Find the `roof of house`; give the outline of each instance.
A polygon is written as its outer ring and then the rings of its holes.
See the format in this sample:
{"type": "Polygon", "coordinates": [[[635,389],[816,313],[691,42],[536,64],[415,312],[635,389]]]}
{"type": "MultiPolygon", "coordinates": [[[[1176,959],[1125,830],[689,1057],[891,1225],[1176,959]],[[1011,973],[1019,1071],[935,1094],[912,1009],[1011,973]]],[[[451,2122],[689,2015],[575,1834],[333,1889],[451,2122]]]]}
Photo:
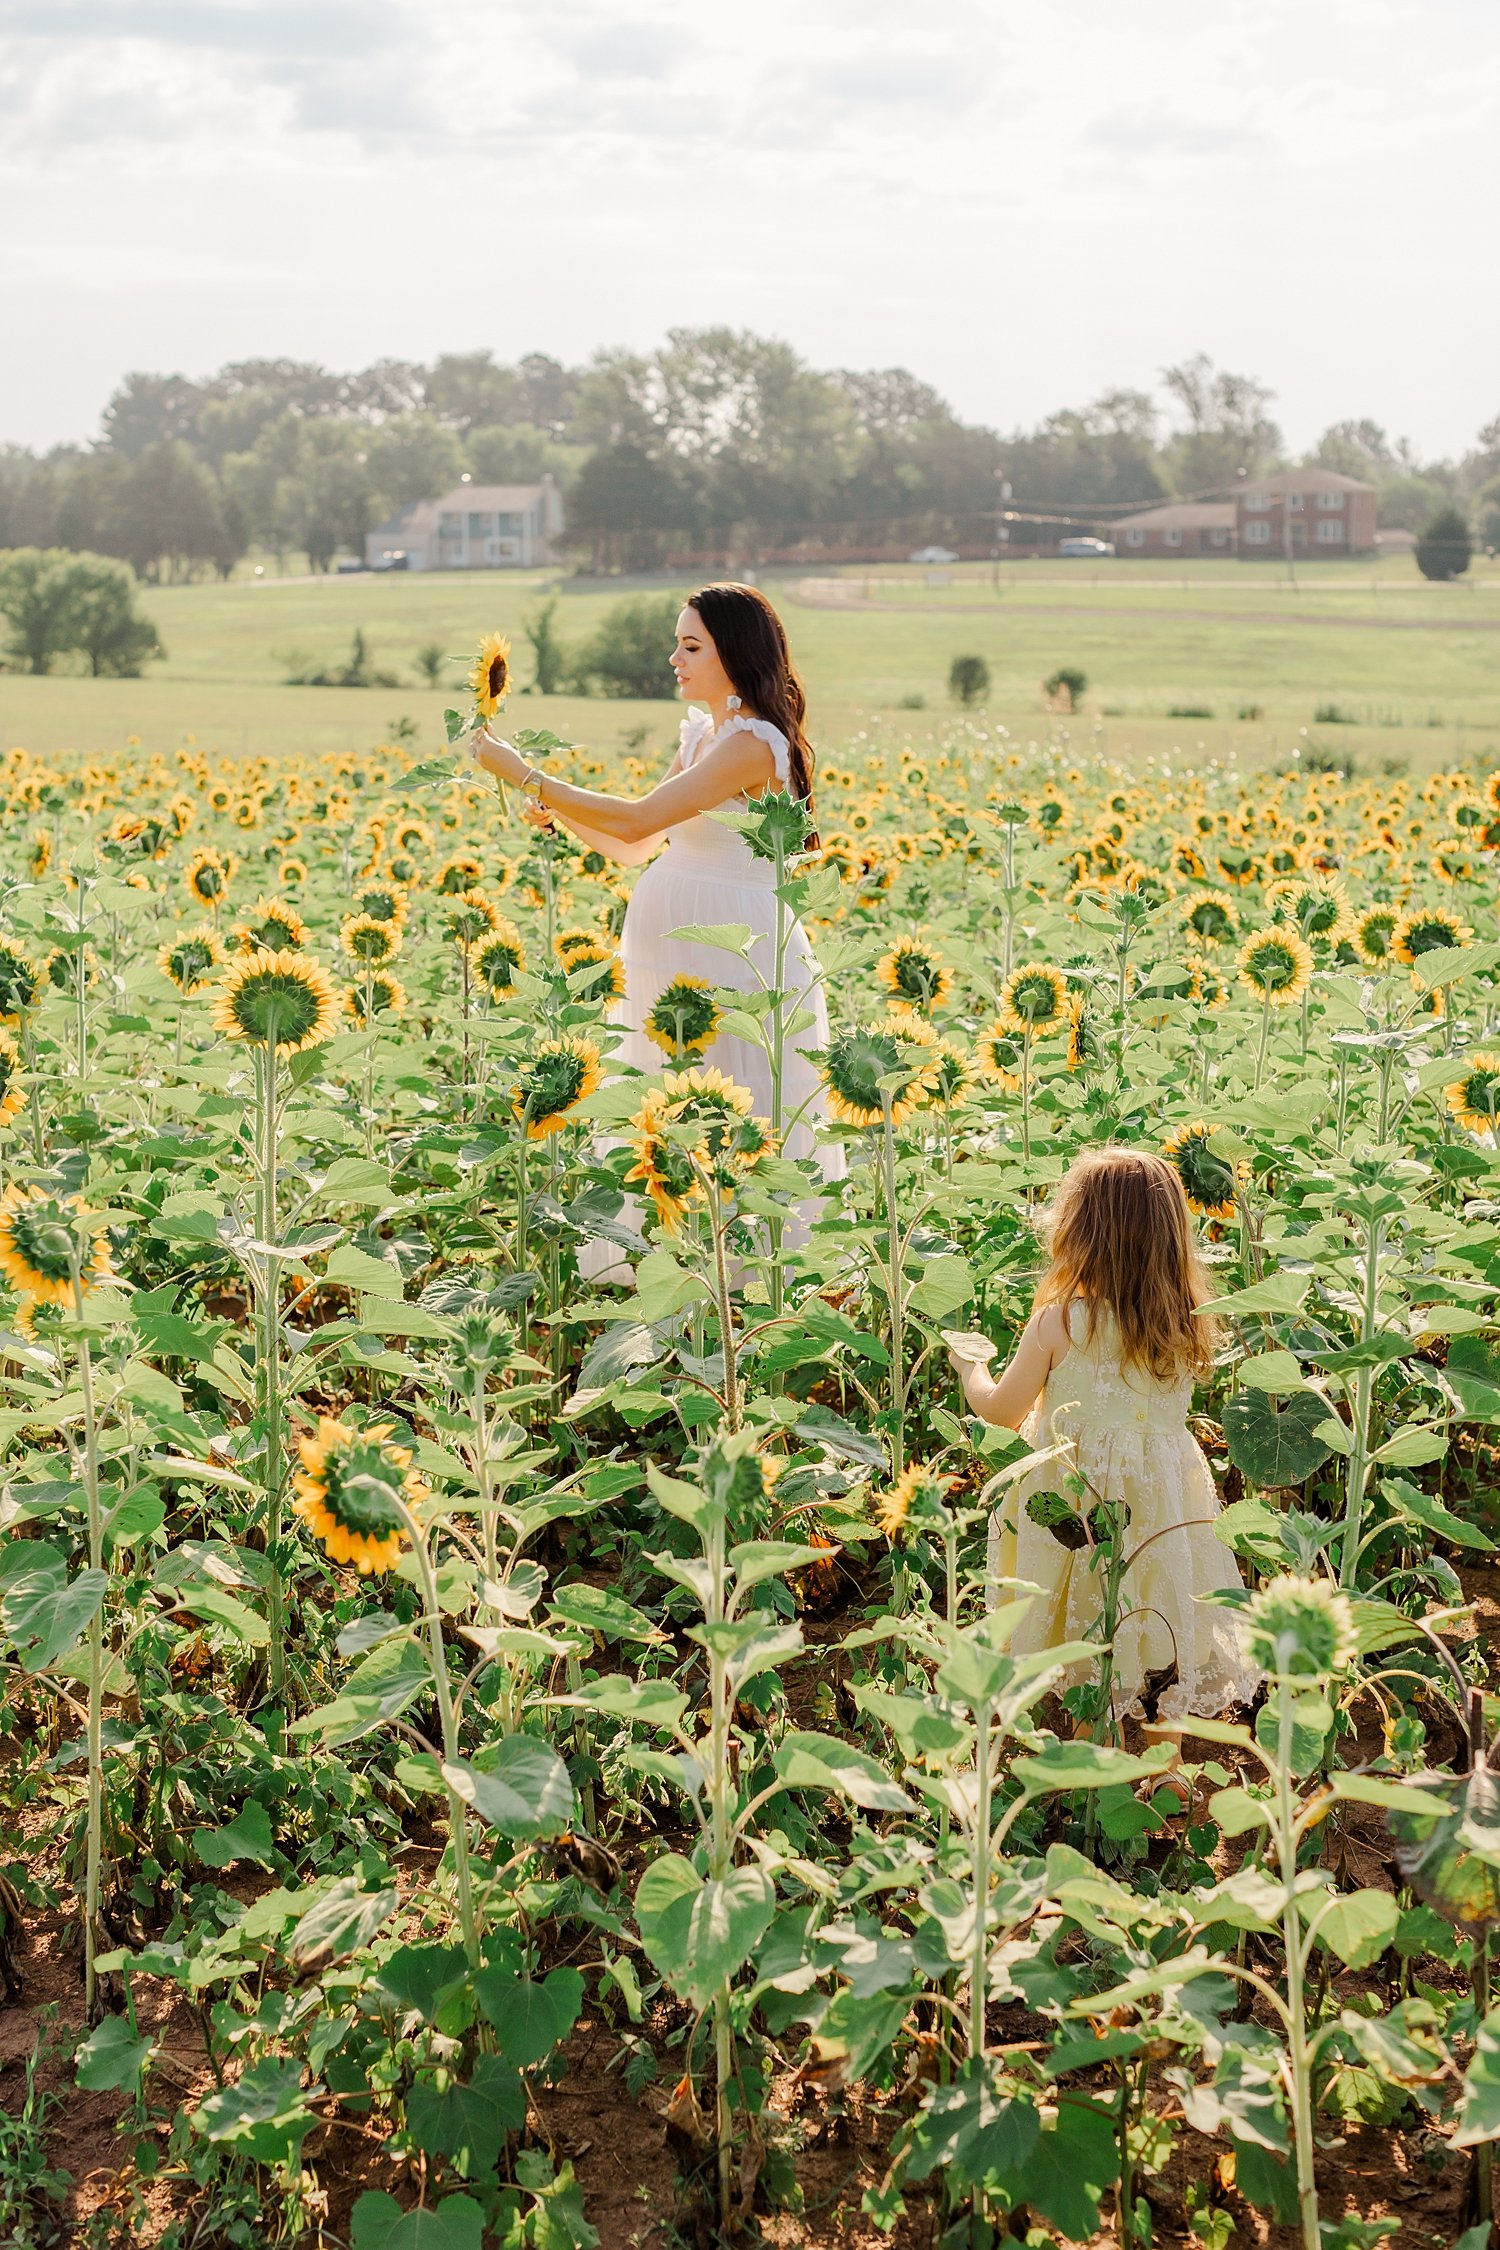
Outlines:
{"type": "Polygon", "coordinates": [[[1275,471],[1247,480],[1246,488],[1273,492],[1313,490],[1372,493],[1377,489],[1374,485],[1317,465],[1306,465],[1275,471]]]}
{"type": "Polygon", "coordinates": [[[1178,502],[1165,504],[1117,519],[1112,528],[1117,531],[1130,528],[1158,531],[1170,529],[1233,529],[1236,514],[1234,502],[1178,502]]]}
{"type": "Polygon", "coordinates": [[[473,483],[460,483],[438,498],[424,504],[437,509],[513,510],[533,504],[545,488],[540,482],[522,485],[481,485],[473,483]]]}

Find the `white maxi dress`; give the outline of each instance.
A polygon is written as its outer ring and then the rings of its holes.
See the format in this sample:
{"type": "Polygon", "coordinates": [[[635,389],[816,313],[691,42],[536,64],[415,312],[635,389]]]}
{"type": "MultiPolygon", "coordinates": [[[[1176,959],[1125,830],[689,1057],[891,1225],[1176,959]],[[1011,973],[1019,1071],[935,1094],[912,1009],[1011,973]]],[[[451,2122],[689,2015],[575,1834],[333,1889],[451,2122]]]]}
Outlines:
{"type": "MultiPolygon", "coordinates": [[[[774,863],[756,858],[737,830],[699,814],[672,828],[667,845],[640,877],[630,898],[619,942],[626,989],[605,1018],[620,1037],[611,1061],[652,1075],[671,1068],[713,1067],[750,1091],[756,1116],[771,1117],[772,1091],[769,1057],[753,1042],[722,1033],[703,1054],[678,1067],[645,1035],[644,1020],[663,990],[677,977],[691,975],[732,990],[753,993],[774,976],[777,901],[774,863]],[[672,934],[686,926],[747,925],[754,934],[749,960],[672,934]]],[[[783,966],[786,1022],[808,1013],[813,1020],[787,1040],[783,1058],[782,1117],[789,1121],[781,1147],[788,1158],[814,1158],[823,1181],[831,1185],[846,1176],[845,1152],[840,1140],[816,1137],[815,1121],[826,1121],[826,1103],[819,1072],[808,1054],[829,1042],[828,1010],[813,949],[803,925],[793,916],[785,932],[783,966]]],[[[730,732],[753,733],[773,751],[777,788],[791,789],[790,744],[772,722],[735,714],[717,731],[710,713],[695,706],[682,719],[677,769],[685,772],[730,732]]],[[[583,1245],[580,1269],[592,1279],[614,1278],[619,1255],[598,1241],[583,1245]]],[[[810,1205],[789,1210],[785,1241],[805,1240],[810,1205]]],[[[743,810],[744,800],[735,797],[718,810],[743,810]]]]}

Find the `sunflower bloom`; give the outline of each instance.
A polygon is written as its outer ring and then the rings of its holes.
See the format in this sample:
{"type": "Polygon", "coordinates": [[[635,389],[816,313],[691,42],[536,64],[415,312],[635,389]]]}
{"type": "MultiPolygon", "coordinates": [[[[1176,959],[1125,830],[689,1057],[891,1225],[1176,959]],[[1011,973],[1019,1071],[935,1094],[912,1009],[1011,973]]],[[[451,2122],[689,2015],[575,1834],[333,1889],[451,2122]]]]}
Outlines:
{"type": "Polygon", "coordinates": [[[1310,986],[1314,965],[1311,949],[1296,930],[1277,927],[1254,934],[1241,948],[1237,959],[1241,982],[1249,994],[1274,1009],[1298,1002],[1310,986]]]}
{"type": "Polygon", "coordinates": [[[490,929],[465,947],[471,977],[491,998],[497,998],[511,987],[517,974],[524,973],[526,957],[520,933],[509,921],[502,918],[490,929]]]}
{"type": "Polygon", "coordinates": [[[921,1463],[914,1463],[905,1469],[892,1488],[878,1499],[875,1506],[875,1523],[880,1532],[892,1542],[904,1534],[908,1525],[942,1518],[945,1514],[944,1497],[955,1481],[952,1477],[937,1472],[921,1463]]]}
{"type": "Polygon", "coordinates": [[[26,1097],[26,1083],[21,1067],[21,1052],[18,1044],[11,1034],[0,1029],[0,1128],[10,1125],[24,1108],[26,1097]]]}
{"type": "Polygon", "coordinates": [[[93,1217],[78,1196],[61,1196],[13,1183],[0,1198],[0,1273],[18,1296],[43,1304],[69,1306],[73,1302],[75,1266],[83,1289],[114,1279],[107,1234],[94,1231],[93,1217]]]}
{"type": "Polygon", "coordinates": [[[604,1073],[599,1048],[572,1033],[539,1042],[530,1060],[522,1067],[512,1091],[512,1112],[525,1126],[528,1137],[538,1140],[561,1129],[577,1106],[601,1084],[604,1073]]]}
{"type": "Polygon", "coordinates": [[[293,1475],[293,1511],[318,1540],[332,1561],[353,1566],[361,1575],[388,1570],[398,1562],[408,1538],[401,1507],[415,1514],[426,1500],[430,1487],[411,1467],[411,1450],[388,1442],[393,1424],[379,1424],[360,1431],[329,1417],[320,1417],[316,1436],[301,1436],[298,1447],[302,1468],[293,1475]]]}
{"type": "Polygon", "coordinates": [[[1388,963],[1392,956],[1392,939],[1401,917],[1394,906],[1378,905],[1367,910],[1356,921],[1353,933],[1353,943],[1362,960],[1372,966],[1388,963]]]}
{"type": "Polygon", "coordinates": [[[586,1002],[601,1003],[622,997],[625,987],[625,975],[623,963],[613,945],[601,937],[592,937],[586,945],[575,947],[569,957],[566,970],[574,998],[586,1002]],[[571,981],[590,969],[597,972],[575,987],[571,981]]]}
{"type": "Polygon", "coordinates": [[[308,929],[300,914],[283,899],[272,898],[259,901],[251,910],[246,922],[236,929],[235,935],[242,949],[247,951],[291,949],[302,950],[308,942],[308,929]]]}
{"type": "Polygon", "coordinates": [[[223,1036],[260,1045],[274,1044],[277,1053],[289,1054],[319,1045],[331,1037],[338,1021],[339,995],[327,971],[317,962],[298,952],[285,949],[275,952],[264,950],[236,960],[227,970],[218,987],[211,1014],[212,1027],[223,1036]]]}
{"type": "Polygon", "coordinates": [[[510,642],[498,632],[490,632],[483,637],[468,675],[468,680],[477,713],[486,721],[493,716],[506,695],[510,676],[510,642]]]}
{"type": "Polygon", "coordinates": [[[936,1065],[910,1021],[889,1021],[879,1026],[853,1028],[831,1038],[822,1070],[829,1112],[836,1121],[862,1128],[880,1123],[888,1102],[892,1125],[901,1125],[930,1098],[936,1065]],[[882,1093],[882,1080],[897,1081],[882,1093]]]}
{"type": "Polygon", "coordinates": [[[1212,891],[1203,891],[1194,895],[1179,912],[1179,925],[1187,936],[1203,945],[1229,944],[1238,936],[1238,923],[1227,903],[1220,894],[1212,891]]]}
{"type": "Polygon", "coordinates": [[[1500,1118],[1500,1054],[1485,1051],[1473,1054],[1468,1061],[1462,1075],[1444,1087],[1444,1097],[1450,1113],[1459,1126],[1476,1136],[1494,1135],[1500,1118]]]}
{"type": "Polygon", "coordinates": [[[393,920],[383,920],[362,912],[348,915],[340,926],[340,945],[347,958],[367,968],[381,967],[391,961],[402,950],[403,938],[399,923],[393,920]]]}
{"type": "Polygon", "coordinates": [[[11,939],[0,935],[0,1024],[13,1028],[18,1027],[37,1001],[43,982],[41,968],[11,939]]]}
{"type": "Polygon", "coordinates": [[[342,996],[342,1004],[345,1014],[359,1026],[378,1016],[398,1017],[406,1011],[408,995],[403,984],[390,973],[378,971],[359,982],[345,987],[342,996]]]}

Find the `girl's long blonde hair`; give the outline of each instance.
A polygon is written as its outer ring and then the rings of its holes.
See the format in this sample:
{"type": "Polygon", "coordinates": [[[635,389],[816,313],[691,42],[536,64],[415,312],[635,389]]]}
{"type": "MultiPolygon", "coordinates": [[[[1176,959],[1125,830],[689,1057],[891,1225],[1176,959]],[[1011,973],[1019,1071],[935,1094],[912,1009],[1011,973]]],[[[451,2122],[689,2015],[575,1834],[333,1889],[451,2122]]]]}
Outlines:
{"type": "Polygon", "coordinates": [[[1112,1311],[1120,1335],[1124,1359],[1165,1382],[1187,1371],[1201,1377],[1211,1367],[1218,1342],[1217,1324],[1196,1309],[1212,1294],[1197,1249],[1188,1203],[1176,1170],[1159,1155],[1121,1146],[1108,1146],[1083,1153],[1072,1165],[1052,1197],[1044,1222],[1052,1261],[1037,1291],[1037,1305],[1084,1300],[1091,1340],[1102,1309],[1112,1311]]]}

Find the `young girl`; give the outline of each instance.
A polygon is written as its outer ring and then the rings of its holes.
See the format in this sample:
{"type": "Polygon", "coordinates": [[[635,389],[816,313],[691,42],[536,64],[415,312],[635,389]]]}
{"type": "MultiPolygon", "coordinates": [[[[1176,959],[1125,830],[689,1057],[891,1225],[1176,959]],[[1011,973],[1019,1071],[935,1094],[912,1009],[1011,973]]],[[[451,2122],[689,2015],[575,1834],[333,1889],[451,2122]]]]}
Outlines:
{"type": "MultiPolygon", "coordinates": [[[[1091,1571],[1092,1543],[1069,1548],[1026,1513],[1034,1495],[1061,1492],[1086,1514],[1100,1498],[1126,1509],[1120,1627],[1113,1642],[1116,1713],[1141,1717],[1148,1673],[1175,1666],[1177,1681],[1160,1696],[1160,1718],[1215,1715],[1253,1696],[1259,1676],[1242,1654],[1231,1614],[1197,1597],[1242,1583],[1235,1560],[1212,1528],[1219,1504],[1206,1458],[1186,1427],[1194,1380],[1212,1364],[1216,1328],[1196,1309],[1210,1294],[1196,1248],[1188,1204],[1175,1169],[1155,1154],[1106,1146],[1080,1156],[1053,1194],[1047,1221],[1051,1260],[1013,1357],[997,1380],[976,1363],[954,1358],[969,1404],[984,1420],[1017,1429],[1038,1447],[1065,1441],[1068,1451],[1009,1491],[990,1520],[989,1578],[1031,1581],[1042,1588],[1014,1635],[1017,1654],[1082,1638],[1103,1612],[1102,1566],[1091,1571]],[[1075,1498],[1066,1473],[1076,1469],[1087,1480],[1083,1499],[1075,1498]]],[[[1064,1684],[1085,1679],[1090,1667],[1074,1667],[1064,1684]]]]}

